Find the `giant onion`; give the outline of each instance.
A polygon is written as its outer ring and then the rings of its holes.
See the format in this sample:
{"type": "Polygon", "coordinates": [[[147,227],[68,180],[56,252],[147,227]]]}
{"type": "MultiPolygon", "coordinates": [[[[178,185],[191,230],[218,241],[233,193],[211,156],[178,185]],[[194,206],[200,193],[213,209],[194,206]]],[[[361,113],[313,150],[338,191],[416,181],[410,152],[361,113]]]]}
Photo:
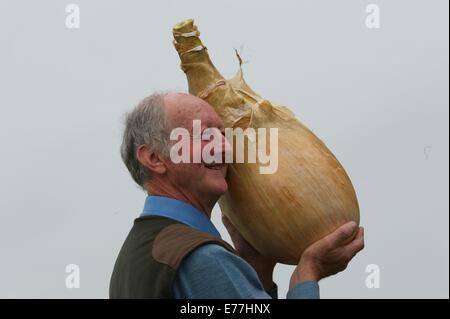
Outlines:
{"type": "Polygon", "coordinates": [[[344,223],[351,220],[359,223],[359,208],[355,192],[351,182],[342,166],[324,143],[296,118],[288,108],[266,100],[252,90],[243,79],[242,67],[232,79],[226,80],[213,65],[206,49],[201,42],[197,28],[192,19],[177,23],[173,29],[174,45],[181,60],[181,68],[186,74],[190,93],[206,100],[222,118],[226,127],[278,128],[278,170],[273,174],[260,174],[258,163],[233,163],[227,173],[228,192],[221,197],[219,204],[222,211],[245,238],[263,255],[281,263],[297,264],[303,252],[310,244],[323,237],[344,223]]]}

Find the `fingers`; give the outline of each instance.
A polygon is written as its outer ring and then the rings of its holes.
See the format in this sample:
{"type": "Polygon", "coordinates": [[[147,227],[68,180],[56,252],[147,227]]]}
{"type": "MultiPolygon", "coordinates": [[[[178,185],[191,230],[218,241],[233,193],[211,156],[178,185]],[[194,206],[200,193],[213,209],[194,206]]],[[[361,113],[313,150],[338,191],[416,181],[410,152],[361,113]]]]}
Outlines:
{"type": "Polygon", "coordinates": [[[336,230],[334,232],[327,236],[327,241],[333,246],[339,246],[344,244],[350,241],[355,235],[356,230],[357,232],[357,224],[353,221],[351,221],[343,225],[336,230]]]}
{"type": "Polygon", "coordinates": [[[227,229],[227,230],[231,229],[235,228],[234,227],[231,222],[226,216],[222,214],[222,222],[227,229]]]}
{"type": "Polygon", "coordinates": [[[230,235],[237,231],[236,229],[229,219],[223,213],[222,215],[222,222],[225,227],[230,235]]]}
{"type": "Polygon", "coordinates": [[[230,222],[228,218],[222,213],[222,218],[221,216],[222,220],[222,222],[225,226],[225,224],[229,224],[230,222]]]}
{"type": "Polygon", "coordinates": [[[364,247],[364,228],[362,227],[360,227],[355,239],[348,245],[357,252],[361,251],[364,247]]]}
{"type": "Polygon", "coordinates": [[[364,249],[364,228],[360,227],[357,234],[353,240],[348,244],[344,247],[345,251],[345,253],[350,261],[357,253],[363,249],[364,249]]]}

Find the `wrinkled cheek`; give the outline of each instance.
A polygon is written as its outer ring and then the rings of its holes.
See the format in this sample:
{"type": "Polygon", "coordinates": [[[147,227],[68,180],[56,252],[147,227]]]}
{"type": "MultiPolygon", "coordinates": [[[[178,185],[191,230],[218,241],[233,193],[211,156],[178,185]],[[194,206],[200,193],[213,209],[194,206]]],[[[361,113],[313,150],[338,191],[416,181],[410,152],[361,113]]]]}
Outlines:
{"type": "Polygon", "coordinates": [[[173,177],[178,180],[182,179],[186,182],[198,180],[202,175],[203,164],[187,163],[182,163],[174,164],[176,163],[171,163],[169,169],[173,177]]]}
{"type": "Polygon", "coordinates": [[[202,157],[203,142],[200,140],[193,139],[190,144],[189,147],[189,163],[191,163],[198,164],[202,162],[201,155],[202,157]]]}
{"type": "Polygon", "coordinates": [[[194,183],[194,181],[198,181],[202,179],[205,173],[204,170],[203,164],[199,163],[193,163],[189,164],[185,164],[186,166],[185,168],[188,172],[189,177],[194,183]]]}

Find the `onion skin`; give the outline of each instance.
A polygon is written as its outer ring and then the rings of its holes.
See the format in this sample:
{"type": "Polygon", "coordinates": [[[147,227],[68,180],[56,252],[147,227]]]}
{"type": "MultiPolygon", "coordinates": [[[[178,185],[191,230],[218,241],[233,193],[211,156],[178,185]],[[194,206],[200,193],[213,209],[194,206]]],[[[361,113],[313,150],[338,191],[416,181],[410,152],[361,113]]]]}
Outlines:
{"type": "Polygon", "coordinates": [[[250,244],[254,246],[261,254],[278,262],[288,264],[297,264],[303,252],[309,245],[325,236],[346,222],[353,221],[359,224],[359,207],[355,191],[350,180],[343,167],[323,142],[298,120],[288,108],[266,100],[253,91],[244,81],[242,69],[230,80],[225,80],[212,63],[206,49],[202,45],[197,28],[192,20],[187,20],[177,24],[173,29],[175,47],[181,59],[181,68],[186,74],[190,93],[206,100],[223,119],[225,127],[257,128],[278,128],[278,168],[275,174],[260,174],[260,163],[231,163],[227,174],[228,192],[220,198],[219,204],[222,211],[250,244]]]}

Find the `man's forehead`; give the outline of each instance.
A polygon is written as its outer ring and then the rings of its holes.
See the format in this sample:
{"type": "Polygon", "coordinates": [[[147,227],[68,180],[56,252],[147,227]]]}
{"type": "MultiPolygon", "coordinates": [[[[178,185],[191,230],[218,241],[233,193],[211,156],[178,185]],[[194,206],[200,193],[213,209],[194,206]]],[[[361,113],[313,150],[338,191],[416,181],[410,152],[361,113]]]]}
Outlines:
{"type": "Polygon", "coordinates": [[[219,117],[208,103],[199,98],[188,94],[180,93],[169,93],[165,98],[166,115],[168,116],[170,121],[174,124],[188,128],[192,126],[192,120],[202,120],[202,126],[210,124],[220,125],[221,121],[219,117]]]}

